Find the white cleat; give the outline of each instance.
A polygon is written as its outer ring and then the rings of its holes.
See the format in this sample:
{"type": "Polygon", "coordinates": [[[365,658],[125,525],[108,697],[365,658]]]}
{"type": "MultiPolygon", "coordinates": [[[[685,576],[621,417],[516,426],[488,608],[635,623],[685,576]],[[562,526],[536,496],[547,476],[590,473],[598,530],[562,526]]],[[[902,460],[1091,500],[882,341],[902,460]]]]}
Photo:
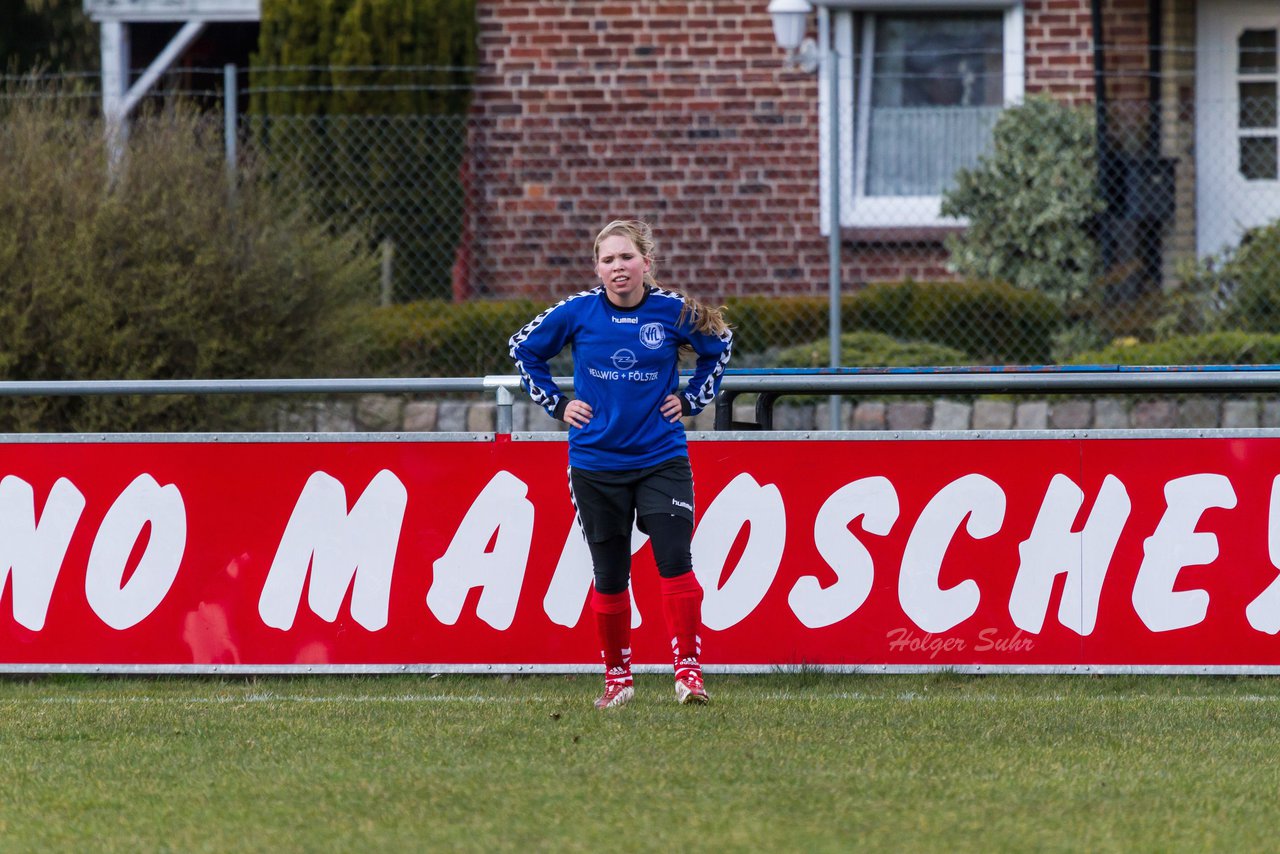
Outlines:
{"type": "Polygon", "coordinates": [[[604,693],[595,702],[595,708],[602,710],[624,706],[634,698],[634,687],[630,685],[624,685],[616,683],[606,683],[604,693]]]}

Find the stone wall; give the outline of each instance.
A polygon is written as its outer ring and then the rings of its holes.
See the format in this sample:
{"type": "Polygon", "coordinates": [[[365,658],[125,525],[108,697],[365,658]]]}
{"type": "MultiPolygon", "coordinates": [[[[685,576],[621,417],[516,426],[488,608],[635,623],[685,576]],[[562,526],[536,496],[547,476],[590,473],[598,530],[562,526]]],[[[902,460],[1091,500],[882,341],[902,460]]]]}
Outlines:
{"type": "MultiPolygon", "coordinates": [[[[844,403],[842,414],[844,428],[858,430],[984,430],[1216,428],[1280,427],[1280,400],[1200,396],[1154,399],[1110,396],[1062,399],[1003,398],[874,400],[844,403]]],[[[493,401],[437,400],[411,400],[398,396],[368,395],[355,399],[297,406],[279,414],[273,429],[302,432],[490,432],[495,429],[496,405],[493,401]]],[[[824,402],[812,405],[778,405],[774,415],[774,430],[826,429],[829,409],[824,402]]],[[[524,399],[513,405],[513,424],[516,431],[558,431],[566,428],[524,399]]],[[[691,430],[713,430],[714,411],[709,409],[685,422],[691,430]]],[[[735,405],[735,420],[754,422],[754,410],[750,404],[735,405]]]]}

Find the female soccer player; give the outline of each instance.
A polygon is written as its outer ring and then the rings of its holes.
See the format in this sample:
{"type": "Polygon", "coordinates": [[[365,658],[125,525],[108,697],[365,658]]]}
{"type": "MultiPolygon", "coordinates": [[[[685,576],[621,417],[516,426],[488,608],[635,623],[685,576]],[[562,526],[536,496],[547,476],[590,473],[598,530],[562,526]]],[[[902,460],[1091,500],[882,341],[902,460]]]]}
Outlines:
{"type": "Polygon", "coordinates": [[[657,282],[652,275],[656,250],[650,227],[644,222],[619,220],[606,225],[594,242],[595,269],[601,285],[566,298],[537,316],[510,338],[510,353],[532,400],[569,425],[568,448],[571,497],[591,553],[595,580],[591,601],[605,668],[605,688],[595,707],[602,709],[621,707],[635,696],[631,669],[630,541],[633,523],[649,536],[660,577],[664,615],[674,654],[676,699],[682,704],[708,702],[699,662],[702,589],[693,572],[690,549],[694,525],[693,483],[682,417],[697,413],[712,402],[731,354],[732,334],[721,313],[657,282]],[[547,362],[572,344],[575,397],[567,397],[555,384],[547,362]],[[697,357],[693,375],[681,390],[678,357],[681,348],[690,348],[697,357]]]}

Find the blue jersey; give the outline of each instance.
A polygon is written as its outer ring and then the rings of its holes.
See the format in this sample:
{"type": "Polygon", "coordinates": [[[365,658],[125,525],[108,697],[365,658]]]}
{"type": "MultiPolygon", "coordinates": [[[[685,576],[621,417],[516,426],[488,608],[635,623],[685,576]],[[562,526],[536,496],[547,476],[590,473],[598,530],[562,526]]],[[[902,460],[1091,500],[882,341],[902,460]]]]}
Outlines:
{"type": "Polygon", "coordinates": [[[593,417],[584,428],[569,428],[569,461],[571,466],[588,470],[613,471],[647,467],[688,453],[683,423],[666,421],[658,409],[667,394],[679,394],[689,415],[697,413],[712,402],[731,354],[732,332],[710,335],[695,331],[690,311],[681,319],[685,301],[680,294],[650,285],[636,308],[619,308],[609,301],[604,286],[578,293],[547,309],[510,338],[510,352],[531,399],[558,419],[569,400],[555,384],[547,363],[567,345],[572,345],[575,397],[592,406],[593,417]],[[677,351],[682,344],[691,346],[697,356],[694,374],[681,391],[677,351]]]}

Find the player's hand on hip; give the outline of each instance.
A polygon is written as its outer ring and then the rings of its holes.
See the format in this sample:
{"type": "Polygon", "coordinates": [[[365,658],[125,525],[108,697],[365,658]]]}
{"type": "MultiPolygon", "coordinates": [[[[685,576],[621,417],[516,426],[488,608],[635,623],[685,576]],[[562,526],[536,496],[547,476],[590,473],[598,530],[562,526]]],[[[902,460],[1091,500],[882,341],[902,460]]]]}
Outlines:
{"type": "Polygon", "coordinates": [[[667,421],[672,422],[678,421],[682,417],[683,409],[680,398],[674,394],[670,394],[665,397],[660,405],[660,413],[667,421]]]}
{"type": "Polygon", "coordinates": [[[591,406],[582,400],[574,399],[567,404],[563,414],[565,422],[574,427],[581,428],[586,426],[590,421],[592,417],[592,411],[591,406]]]}

